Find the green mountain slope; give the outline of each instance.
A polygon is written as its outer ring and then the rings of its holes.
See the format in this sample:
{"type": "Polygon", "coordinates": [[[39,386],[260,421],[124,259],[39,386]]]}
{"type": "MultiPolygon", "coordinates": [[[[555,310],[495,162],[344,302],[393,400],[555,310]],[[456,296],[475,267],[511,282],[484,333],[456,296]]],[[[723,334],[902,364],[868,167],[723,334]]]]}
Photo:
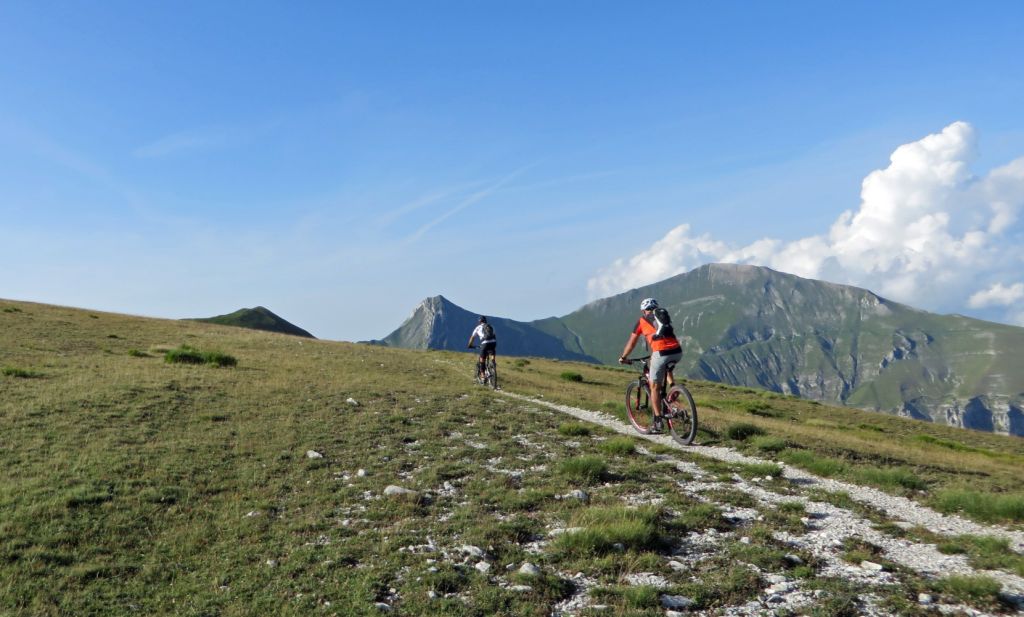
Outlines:
{"type": "Polygon", "coordinates": [[[234,326],[311,338],[315,338],[309,332],[290,323],[264,307],[258,306],[254,308],[244,308],[229,314],[206,318],[196,318],[190,320],[200,322],[234,326]]]}
{"type": "MultiPolygon", "coordinates": [[[[713,263],[660,282],[591,303],[563,317],[526,324],[561,341],[561,350],[593,358],[605,364],[614,363],[637,316],[640,299],[654,296],[670,311],[686,351],[680,370],[690,376],[903,415],[956,426],[1020,435],[1024,432],[1024,329],[952,315],[937,315],[892,302],[863,289],[797,277],[760,267],[713,263]]],[[[531,355],[559,357],[536,348],[522,352],[531,355]]],[[[421,329],[427,325],[407,322],[404,327],[421,329]]]]}

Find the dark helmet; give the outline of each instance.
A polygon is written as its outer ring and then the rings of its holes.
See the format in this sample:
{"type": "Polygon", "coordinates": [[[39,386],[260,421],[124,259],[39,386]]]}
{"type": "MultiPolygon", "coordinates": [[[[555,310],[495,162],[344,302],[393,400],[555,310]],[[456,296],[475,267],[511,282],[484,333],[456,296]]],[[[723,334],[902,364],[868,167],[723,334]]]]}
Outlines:
{"type": "Polygon", "coordinates": [[[480,316],[478,319],[478,323],[487,323],[487,318],[484,316],[480,316]]]}

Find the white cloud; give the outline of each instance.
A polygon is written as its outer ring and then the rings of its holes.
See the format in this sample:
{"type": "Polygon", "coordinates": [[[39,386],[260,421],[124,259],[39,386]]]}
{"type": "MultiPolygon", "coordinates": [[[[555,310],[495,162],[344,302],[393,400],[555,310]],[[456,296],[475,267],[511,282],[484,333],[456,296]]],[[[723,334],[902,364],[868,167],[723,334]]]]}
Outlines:
{"type": "Polygon", "coordinates": [[[841,213],[827,232],[791,241],[764,238],[743,247],[730,246],[705,234],[694,237],[688,224],[679,225],[646,250],[630,258],[618,259],[587,282],[591,295],[596,297],[655,282],[708,262],[744,263],[767,266],[781,271],[865,287],[890,298],[924,308],[951,310],[973,305],[973,297],[988,298],[981,292],[964,302],[984,282],[1003,280],[1020,272],[1024,257],[1014,234],[1019,235],[1019,214],[1024,205],[1024,157],[977,178],[969,169],[975,157],[975,131],[969,123],[955,121],[940,132],[895,149],[886,168],[871,172],[863,181],[859,209],[841,213]]]}
{"type": "Polygon", "coordinates": [[[999,282],[986,289],[978,292],[972,295],[968,301],[968,305],[972,308],[982,308],[992,306],[1009,306],[1019,301],[1024,298],[1024,283],[1017,283],[1009,286],[1005,286],[999,282]]]}

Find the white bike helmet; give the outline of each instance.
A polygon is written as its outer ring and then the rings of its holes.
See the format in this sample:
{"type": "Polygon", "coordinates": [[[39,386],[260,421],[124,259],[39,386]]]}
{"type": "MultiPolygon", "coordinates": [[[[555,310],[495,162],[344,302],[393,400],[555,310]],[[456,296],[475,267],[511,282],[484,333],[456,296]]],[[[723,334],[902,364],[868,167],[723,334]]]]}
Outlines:
{"type": "Polygon", "coordinates": [[[658,308],[658,303],[656,299],[652,298],[647,298],[642,301],[640,306],[641,310],[652,310],[658,308]]]}

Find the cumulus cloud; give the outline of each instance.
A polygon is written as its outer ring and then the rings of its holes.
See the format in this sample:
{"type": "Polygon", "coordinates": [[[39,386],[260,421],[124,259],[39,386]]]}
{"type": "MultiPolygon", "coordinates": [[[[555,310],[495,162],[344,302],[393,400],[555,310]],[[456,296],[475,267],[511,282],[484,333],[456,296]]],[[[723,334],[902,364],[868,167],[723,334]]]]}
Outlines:
{"type": "Polygon", "coordinates": [[[968,306],[975,308],[982,308],[990,306],[1009,306],[1021,300],[1024,296],[1024,283],[1017,283],[1009,286],[1005,286],[999,282],[986,289],[978,292],[972,295],[968,301],[968,306]]]}
{"type": "Polygon", "coordinates": [[[733,246],[704,234],[696,236],[687,224],[679,225],[645,251],[629,258],[619,259],[593,276],[587,284],[592,297],[604,296],[657,281],[709,262],[741,263],[767,266],[784,272],[869,288],[889,298],[925,308],[953,310],[966,306],[974,308],[994,305],[998,299],[1010,297],[1019,286],[1006,287],[1001,284],[1020,272],[1024,255],[1017,247],[1019,213],[1024,206],[1024,157],[979,177],[970,173],[975,156],[975,130],[966,122],[954,122],[940,132],[897,148],[891,155],[889,167],[871,172],[862,183],[860,208],[840,214],[827,232],[794,240],[764,238],[745,246],[733,246]]]}

